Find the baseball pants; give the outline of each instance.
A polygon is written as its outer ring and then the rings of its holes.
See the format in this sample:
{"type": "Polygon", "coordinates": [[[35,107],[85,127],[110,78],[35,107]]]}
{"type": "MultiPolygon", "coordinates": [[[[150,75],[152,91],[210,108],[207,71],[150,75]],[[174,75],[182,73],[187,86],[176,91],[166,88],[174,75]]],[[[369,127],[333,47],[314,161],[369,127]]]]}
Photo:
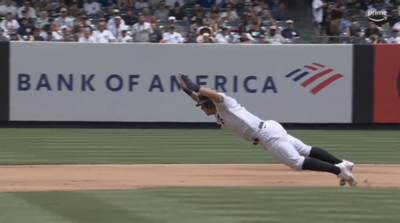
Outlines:
{"type": "Polygon", "coordinates": [[[286,132],[282,125],[275,121],[271,120],[265,122],[265,128],[261,129],[258,135],[259,142],[263,147],[266,150],[283,163],[293,169],[298,171],[302,170],[303,162],[304,164],[305,157],[309,156],[312,147],[303,143],[302,141],[292,136],[286,132]]]}

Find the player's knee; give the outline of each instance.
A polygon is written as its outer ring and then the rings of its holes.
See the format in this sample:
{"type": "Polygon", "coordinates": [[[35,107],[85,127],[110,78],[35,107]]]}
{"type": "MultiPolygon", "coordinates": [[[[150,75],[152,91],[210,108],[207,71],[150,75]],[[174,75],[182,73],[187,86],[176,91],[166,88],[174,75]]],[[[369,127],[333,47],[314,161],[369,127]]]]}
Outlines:
{"type": "Polygon", "coordinates": [[[302,169],[302,168],[304,161],[304,157],[297,157],[292,159],[291,160],[291,161],[289,165],[290,168],[296,171],[301,171],[302,169]]]}

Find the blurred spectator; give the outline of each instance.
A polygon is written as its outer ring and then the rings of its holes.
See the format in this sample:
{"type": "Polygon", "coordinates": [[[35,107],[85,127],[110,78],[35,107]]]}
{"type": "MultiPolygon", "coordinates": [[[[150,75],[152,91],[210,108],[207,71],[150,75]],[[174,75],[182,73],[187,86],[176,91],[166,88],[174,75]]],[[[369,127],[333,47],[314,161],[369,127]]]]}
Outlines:
{"type": "Polygon", "coordinates": [[[127,34],[127,28],[126,26],[121,30],[121,34],[118,38],[117,36],[116,42],[121,43],[129,43],[133,41],[132,37],[128,35],[127,34]]]}
{"type": "Polygon", "coordinates": [[[110,25],[108,28],[108,30],[112,33],[115,38],[118,38],[121,34],[122,30],[126,30],[125,25],[122,25],[121,22],[121,18],[120,16],[116,16],[115,18],[114,16],[114,24],[110,25]]]}
{"type": "Polygon", "coordinates": [[[0,16],[7,16],[5,15],[9,12],[11,12],[14,17],[17,15],[17,11],[18,11],[17,7],[16,7],[11,3],[13,3],[12,0],[4,0],[3,2],[4,4],[0,6],[0,16]]]}
{"type": "Polygon", "coordinates": [[[144,21],[150,23],[154,23],[158,24],[157,19],[156,17],[150,14],[150,12],[149,8],[143,8],[142,14],[144,17],[144,21]]]}
{"type": "Polygon", "coordinates": [[[247,44],[251,44],[252,42],[250,38],[248,37],[247,33],[243,32],[242,32],[237,39],[237,43],[247,44]]]}
{"type": "Polygon", "coordinates": [[[222,27],[222,32],[217,34],[215,38],[216,42],[222,44],[234,43],[233,42],[234,39],[230,32],[230,30],[226,27],[222,27]]]}
{"type": "Polygon", "coordinates": [[[287,28],[283,29],[281,33],[284,38],[289,39],[300,39],[300,34],[298,30],[294,28],[294,25],[292,20],[286,20],[287,28]]]}
{"type": "Polygon", "coordinates": [[[268,26],[272,25],[275,21],[271,15],[269,10],[266,7],[264,10],[263,8],[262,15],[258,17],[258,24],[261,26],[268,26]]]}
{"type": "Polygon", "coordinates": [[[84,3],[83,7],[84,5],[84,11],[85,9],[86,13],[90,15],[95,14],[99,14],[101,11],[101,5],[95,0],[88,0],[84,3]]]}
{"type": "Polygon", "coordinates": [[[391,16],[387,18],[387,26],[392,27],[394,27],[395,24],[400,21],[400,17],[399,16],[398,11],[397,9],[393,9],[391,14],[392,14],[391,16]]]}
{"type": "Polygon", "coordinates": [[[161,39],[162,41],[163,35],[161,29],[154,23],[152,23],[153,34],[152,32],[151,37],[151,38],[150,42],[155,43],[160,43],[161,39]]]}
{"type": "Polygon", "coordinates": [[[375,36],[379,33],[380,33],[380,32],[375,23],[373,22],[369,22],[369,27],[365,29],[365,33],[364,34],[366,38],[374,37],[375,36]]]}
{"type": "Polygon", "coordinates": [[[139,10],[143,10],[141,9],[145,8],[149,7],[147,3],[148,2],[146,2],[143,0],[139,0],[135,1],[135,9],[139,10]]]}
{"type": "Polygon", "coordinates": [[[204,25],[204,26],[201,27],[197,29],[197,33],[201,35],[205,33],[209,33],[210,34],[214,33],[214,30],[213,29],[207,21],[204,25]]]}
{"type": "Polygon", "coordinates": [[[61,39],[62,37],[57,32],[52,30],[50,24],[47,24],[42,27],[42,32],[39,34],[47,41],[57,41],[61,39]]]}
{"type": "Polygon", "coordinates": [[[13,31],[10,35],[10,41],[20,41],[20,39],[19,39],[17,34],[14,32],[13,31]]]}
{"type": "Polygon", "coordinates": [[[356,4],[355,6],[359,9],[361,14],[364,14],[369,8],[369,7],[372,3],[372,1],[370,0],[359,0],[356,4]]]}
{"type": "Polygon", "coordinates": [[[23,11],[22,13],[22,17],[20,17],[19,21],[21,24],[21,19],[24,18],[28,21],[29,26],[35,26],[35,20],[34,18],[30,18],[28,15],[28,12],[27,11],[23,11]]]}
{"type": "Polygon", "coordinates": [[[273,0],[271,6],[270,4],[269,8],[273,15],[274,14],[277,12],[278,12],[280,4],[280,1],[278,0],[273,0]]]}
{"type": "Polygon", "coordinates": [[[255,14],[256,15],[257,15],[262,12],[264,6],[264,2],[258,0],[254,0],[252,6],[253,4],[253,10],[255,14]]]}
{"type": "Polygon", "coordinates": [[[90,26],[90,22],[87,17],[86,15],[80,15],[77,19],[75,24],[72,30],[73,34],[75,34],[80,33],[82,28],[88,28],[92,30],[93,31],[92,27],[90,26]]]}
{"type": "Polygon", "coordinates": [[[137,17],[135,16],[134,15],[132,10],[130,9],[128,9],[126,13],[122,16],[122,20],[121,22],[123,23],[122,21],[124,21],[126,26],[131,26],[137,22],[137,17]]]}
{"type": "Polygon", "coordinates": [[[217,30],[219,29],[219,25],[221,21],[219,14],[220,13],[216,10],[214,10],[209,12],[206,20],[210,25],[213,29],[213,30],[217,30]]]}
{"type": "Polygon", "coordinates": [[[45,39],[41,36],[40,35],[40,30],[39,28],[35,28],[33,31],[33,33],[30,37],[29,41],[45,41],[45,39]]]}
{"type": "Polygon", "coordinates": [[[150,8],[152,8],[157,7],[160,3],[161,1],[165,1],[163,0],[149,0],[147,1],[150,8]]]}
{"type": "Polygon", "coordinates": [[[212,34],[206,33],[202,33],[204,34],[200,35],[196,38],[196,42],[199,43],[215,43],[215,39],[210,35],[212,34]]]}
{"type": "Polygon", "coordinates": [[[1,29],[4,30],[17,30],[20,26],[18,22],[13,18],[13,14],[10,12],[9,11],[6,15],[6,17],[0,24],[1,29]]]}
{"type": "Polygon", "coordinates": [[[216,0],[198,0],[197,2],[202,8],[209,9],[214,5],[216,4],[216,0]]]}
{"type": "Polygon", "coordinates": [[[190,32],[189,32],[187,36],[187,38],[185,42],[183,43],[196,43],[196,39],[194,33],[190,32]]]}
{"type": "Polygon", "coordinates": [[[44,25],[48,23],[48,14],[46,10],[44,10],[40,12],[40,17],[36,19],[35,25],[36,27],[41,29],[44,25]]]}
{"type": "Polygon", "coordinates": [[[331,19],[330,24],[329,31],[332,36],[339,36],[341,32],[340,28],[340,24],[343,19],[346,8],[342,1],[343,0],[335,0],[335,2],[329,7],[331,19]]]}
{"type": "Polygon", "coordinates": [[[165,25],[163,30],[164,32],[168,32],[170,30],[169,27],[169,26],[173,25],[175,28],[174,28],[176,32],[181,33],[182,31],[180,27],[176,25],[176,21],[175,17],[171,16],[168,19],[168,25],[165,25]]]}
{"type": "Polygon", "coordinates": [[[78,16],[82,13],[77,1],[73,1],[71,4],[71,6],[69,8],[70,16],[73,17],[80,17],[78,16]]]}
{"type": "Polygon", "coordinates": [[[55,13],[59,13],[61,8],[64,6],[62,6],[64,2],[61,2],[61,0],[51,0],[53,1],[48,1],[47,7],[46,10],[50,11],[54,11],[55,13]]]}
{"type": "Polygon", "coordinates": [[[280,4],[279,7],[278,12],[277,10],[274,14],[274,19],[278,21],[285,21],[291,19],[291,18],[289,14],[286,10],[286,6],[284,4],[280,4]]]}
{"type": "Polygon", "coordinates": [[[34,8],[32,6],[31,8],[31,3],[29,1],[25,1],[23,6],[18,9],[18,18],[22,18],[24,17],[23,13],[24,11],[26,12],[28,17],[31,18],[36,18],[37,16],[36,17],[36,12],[34,8]]]}
{"type": "Polygon", "coordinates": [[[345,19],[341,21],[340,25],[340,29],[342,33],[346,33],[349,28],[350,27],[352,23],[356,21],[356,15],[355,13],[351,13],[348,15],[348,19],[345,19]]]}
{"type": "Polygon", "coordinates": [[[150,37],[153,32],[152,27],[150,23],[144,22],[144,16],[140,14],[138,22],[133,25],[132,28],[133,41],[136,42],[150,42],[150,37]]]}
{"type": "Polygon", "coordinates": [[[362,31],[357,22],[353,22],[349,28],[348,28],[346,32],[346,36],[350,38],[350,42],[353,43],[357,43],[363,35],[362,31]]]}
{"type": "Polygon", "coordinates": [[[324,25],[323,21],[324,9],[325,8],[327,7],[327,4],[322,2],[321,0],[313,0],[312,5],[313,20],[315,28],[316,34],[318,35],[322,35],[323,28],[322,28],[324,25]]]}
{"type": "Polygon", "coordinates": [[[22,18],[21,21],[20,26],[17,33],[20,40],[24,40],[23,39],[27,40],[30,35],[31,35],[33,30],[35,27],[29,24],[27,19],[26,18],[22,18]]]}
{"type": "Polygon", "coordinates": [[[233,36],[233,42],[238,43],[240,42],[240,38],[244,36],[245,34],[246,38],[246,39],[250,39],[248,40],[252,42],[254,41],[254,39],[247,31],[246,27],[243,25],[242,24],[239,28],[238,33],[233,36]]]}
{"type": "Polygon", "coordinates": [[[158,19],[162,21],[166,21],[168,20],[169,8],[168,10],[165,6],[165,2],[164,1],[160,1],[158,7],[159,8],[154,11],[154,16],[158,19]]]}
{"type": "Polygon", "coordinates": [[[168,16],[172,16],[176,18],[176,20],[187,20],[187,15],[183,9],[181,7],[177,1],[174,5],[174,8],[169,12],[168,16]]]}
{"type": "Polygon", "coordinates": [[[243,25],[248,29],[252,26],[253,22],[254,21],[255,21],[254,17],[252,13],[248,13],[246,17],[245,16],[242,24],[243,25]]]}
{"type": "Polygon", "coordinates": [[[393,36],[389,38],[388,43],[393,43],[400,44],[400,40],[399,31],[398,29],[394,29],[393,28],[392,33],[393,36]]]}
{"type": "MultiPolygon", "coordinates": [[[[245,0],[245,6],[243,10],[243,12],[240,17],[241,19],[245,21],[249,20],[250,17],[250,20],[254,19],[256,15],[253,10],[252,4],[251,0],[245,0]]],[[[251,25],[251,20],[250,22],[251,25]]]]}
{"type": "Polygon", "coordinates": [[[81,43],[96,43],[96,41],[95,37],[92,36],[92,30],[87,28],[85,28],[84,31],[84,35],[80,37],[79,38],[78,42],[81,43]]]}
{"type": "Polygon", "coordinates": [[[108,30],[106,30],[106,22],[104,21],[100,21],[98,24],[98,30],[97,30],[93,32],[93,36],[95,37],[96,42],[103,43],[114,42],[115,39],[111,32],[108,30]]]}
{"type": "Polygon", "coordinates": [[[220,16],[223,20],[228,21],[237,21],[239,17],[238,16],[235,10],[234,9],[233,4],[229,3],[226,8],[226,12],[222,12],[220,16]]]}
{"type": "Polygon", "coordinates": [[[74,24],[74,20],[68,16],[68,12],[66,8],[62,8],[61,11],[60,9],[61,15],[54,20],[55,24],[60,27],[65,27],[69,30],[71,30],[74,24]]]}
{"type": "Polygon", "coordinates": [[[184,40],[180,33],[179,33],[175,31],[175,27],[172,25],[170,26],[169,27],[169,31],[164,33],[163,36],[162,43],[167,43],[174,44],[183,43],[184,40]]]}
{"type": "Polygon", "coordinates": [[[63,28],[62,31],[62,39],[60,39],[60,41],[65,42],[74,42],[74,39],[72,35],[71,34],[70,30],[66,29],[68,28],[63,28]]]}
{"type": "Polygon", "coordinates": [[[253,23],[252,27],[248,30],[248,33],[255,39],[261,39],[265,38],[265,33],[263,29],[261,29],[261,28],[258,24],[258,22],[253,22],[253,23]]]}
{"type": "Polygon", "coordinates": [[[265,42],[271,44],[282,44],[286,42],[285,38],[283,38],[283,36],[278,33],[277,32],[277,27],[275,26],[271,26],[269,30],[268,35],[266,37],[265,42]]]}
{"type": "Polygon", "coordinates": [[[196,33],[199,28],[197,23],[196,20],[192,20],[190,21],[189,32],[196,33]]]}
{"type": "Polygon", "coordinates": [[[398,22],[396,22],[393,26],[394,29],[400,30],[400,15],[398,18],[398,22]]]}
{"type": "Polygon", "coordinates": [[[117,15],[120,19],[121,26],[122,25],[126,25],[126,23],[124,19],[123,20],[121,16],[120,18],[120,11],[118,9],[114,9],[112,12],[112,17],[108,19],[107,24],[107,28],[110,29],[108,28],[115,24],[115,20],[114,22],[115,17],[117,17],[117,15]]]}
{"type": "Polygon", "coordinates": [[[192,20],[194,20],[198,26],[203,26],[204,23],[206,19],[205,18],[203,12],[203,10],[199,9],[197,10],[196,11],[196,15],[192,17],[191,21],[192,20]]]}
{"type": "Polygon", "coordinates": [[[372,37],[371,36],[371,40],[373,44],[379,44],[386,43],[385,41],[382,33],[378,33],[376,36],[372,37]]]}

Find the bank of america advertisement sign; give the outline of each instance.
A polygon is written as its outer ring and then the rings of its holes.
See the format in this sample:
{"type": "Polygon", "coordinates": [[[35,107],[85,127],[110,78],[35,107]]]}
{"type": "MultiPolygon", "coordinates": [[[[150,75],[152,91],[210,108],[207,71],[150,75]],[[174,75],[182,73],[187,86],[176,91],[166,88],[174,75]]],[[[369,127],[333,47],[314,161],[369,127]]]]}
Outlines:
{"type": "Polygon", "coordinates": [[[352,110],[352,47],[347,45],[249,45],[172,45],[150,44],[114,44],[27,43],[11,42],[10,119],[14,121],[112,121],[135,122],[214,122],[213,117],[206,116],[187,95],[180,91],[176,74],[181,71],[200,85],[208,86],[235,98],[251,112],[263,119],[273,119],[281,122],[300,123],[350,123],[352,110]]]}

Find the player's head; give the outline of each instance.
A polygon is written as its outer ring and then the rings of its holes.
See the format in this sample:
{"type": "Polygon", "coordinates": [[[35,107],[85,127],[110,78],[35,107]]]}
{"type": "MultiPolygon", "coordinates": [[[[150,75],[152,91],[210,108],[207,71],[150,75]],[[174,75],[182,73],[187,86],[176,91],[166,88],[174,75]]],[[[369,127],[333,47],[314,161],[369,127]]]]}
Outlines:
{"type": "Polygon", "coordinates": [[[217,112],[216,111],[215,105],[212,100],[211,100],[207,97],[200,95],[199,96],[199,101],[196,105],[197,107],[200,106],[201,108],[208,116],[213,115],[217,112]]]}

